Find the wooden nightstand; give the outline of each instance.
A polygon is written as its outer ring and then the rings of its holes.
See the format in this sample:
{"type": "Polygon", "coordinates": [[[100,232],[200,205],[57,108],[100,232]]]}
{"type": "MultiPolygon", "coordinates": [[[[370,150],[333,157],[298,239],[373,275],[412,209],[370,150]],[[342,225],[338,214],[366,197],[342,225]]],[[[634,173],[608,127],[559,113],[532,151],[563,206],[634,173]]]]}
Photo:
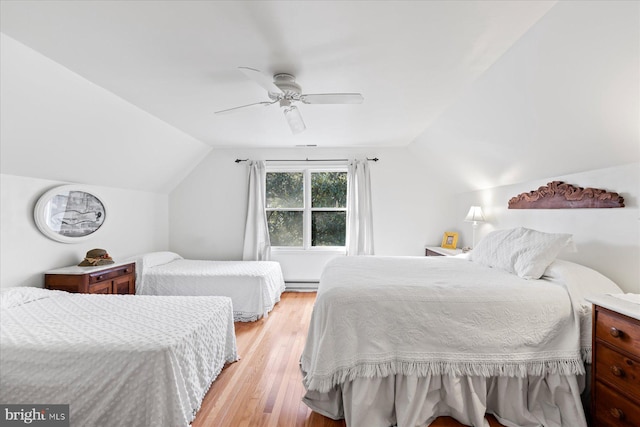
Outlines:
{"type": "Polygon", "coordinates": [[[458,255],[463,253],[461,249],[448,249],[440,247],[425,247],[425,256],[451,256],[458,255]]]}
{"type": "Polygon", "coordinates": [[[593,304],[592,354],[591,405],[592,426],[597,427],[603,426],[620,427],[640,427],[640,305],[608,295],[603,295],[586,299],[593,304]]]}
{"type": "Polygon", "coordinates": [[[95,267],[89,267],[71,266],[45,272],[45,285],[46,289],[60,290],[77,293],[129,294],[135,294],[135,263],[121,263],[95,267]]]}

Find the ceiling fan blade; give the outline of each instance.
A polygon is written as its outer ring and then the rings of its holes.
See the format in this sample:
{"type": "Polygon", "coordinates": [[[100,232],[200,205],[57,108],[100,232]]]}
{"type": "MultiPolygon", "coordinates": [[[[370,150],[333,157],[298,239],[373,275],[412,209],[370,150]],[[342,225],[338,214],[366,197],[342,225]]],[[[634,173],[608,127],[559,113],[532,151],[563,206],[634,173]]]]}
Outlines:
{"type": "Polygon", "coordinates": [[[293,134],[297,134],[303,132],[306,128],[306,126],[299,111],[294,105],[290,107],[285,109],[284,113],[288,123],[293,134]]]}
{"type": "Polygon", "coordinates": [[[359,104],[363,102],[364,98],[360,93],[328,93],[326,94],[304,94],[300,97],[302,102],[308,104],[359,104]]]}
{"type": "Polygon", "coordinates": [[[269,92],[274,93],[282,93],[281,89],[278,88],[273,82],[273,77],[268,76],[264,74],[258,70],[248,67],[238,67],[241,72],[246,76],[258,84],[269,92]]]}
{"type": "Polygon", "coordinates": [[[222,114],[234,111],[239,109],[256,105],[271,105],[279,101],[262,101],[264,102],[259,102],[235,107],[227,109],[214,112],[214,114],[222,114]]]}

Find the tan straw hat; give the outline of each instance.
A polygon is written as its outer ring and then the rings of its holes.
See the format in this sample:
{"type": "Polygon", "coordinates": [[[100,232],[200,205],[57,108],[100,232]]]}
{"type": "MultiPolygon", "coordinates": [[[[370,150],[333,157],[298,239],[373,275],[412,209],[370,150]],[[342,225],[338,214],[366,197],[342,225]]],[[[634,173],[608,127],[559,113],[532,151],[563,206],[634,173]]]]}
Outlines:
{"type": "Polygon", "coordinates": [[[87,252],[86,256],[82,262],[77,266],[99,266],[104,265],[113,264],[114,262],[106,250],[102,249],[92,249],[87,252]]]}

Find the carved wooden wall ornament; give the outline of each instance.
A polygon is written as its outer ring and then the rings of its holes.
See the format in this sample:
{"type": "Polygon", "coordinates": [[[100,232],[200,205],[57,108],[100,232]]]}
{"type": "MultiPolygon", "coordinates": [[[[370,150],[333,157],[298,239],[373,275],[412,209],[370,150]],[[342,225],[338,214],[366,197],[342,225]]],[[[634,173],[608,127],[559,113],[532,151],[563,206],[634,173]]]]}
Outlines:
{"type": "Polygon", "coordinates": [[[533,191],[522,193],[510,199],[508,203],[508,209],[552,209],[575,208],[619,208],[624,207],[624,199],[617,193],[595,188],[583,188],[564,183],[561,181],[554,181],[533,191]]]}

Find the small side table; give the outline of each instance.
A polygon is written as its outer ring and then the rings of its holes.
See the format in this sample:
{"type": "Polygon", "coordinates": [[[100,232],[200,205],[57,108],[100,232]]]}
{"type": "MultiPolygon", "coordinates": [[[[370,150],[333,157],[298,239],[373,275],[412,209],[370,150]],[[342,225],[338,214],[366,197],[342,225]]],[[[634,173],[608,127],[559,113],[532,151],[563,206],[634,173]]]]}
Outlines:
{"type": "Polygon", "coordinates": [[[425,249],[425,256],[453,256],[458,255],[463,253],[462,249],[447,249],[447,248],[427,246],[425,249]]]}
{"type": "Polygon", "coordinates": [[[46,271],[45,274],[45,285],[46,289],[59,290],[76,293],[80,293],[125,294],[135,294],[135,281],[136,277],[135,268],[135,263],[118,263],[101,266],[90,267],[72,266],[46,271]]]}

